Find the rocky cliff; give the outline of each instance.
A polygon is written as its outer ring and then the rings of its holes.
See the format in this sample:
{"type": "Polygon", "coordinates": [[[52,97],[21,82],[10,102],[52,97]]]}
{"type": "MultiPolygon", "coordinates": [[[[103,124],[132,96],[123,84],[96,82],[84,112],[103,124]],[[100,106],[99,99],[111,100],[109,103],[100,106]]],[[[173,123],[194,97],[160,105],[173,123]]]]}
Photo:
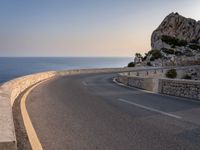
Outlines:
{"type": "Polygon", "coordinates": [[[198,46],[200,43],[200,21],[195,21],[194,19],[186,18],[182,16],[177,13],[171,13],[165,18],[159,26],[152,34],[151,41],[152,49],[157,49],[159,50],[163,48],[172,48],[185,47],[191,45],[197,44],[198,46]]]}
{"type": "Polygon", "coordinates": [[[144,62],[142,63],[146,64],[150,62],[151,62],[151,64],[155,66],[168,65],[179,65],[200,64],[200,21],[195,21],[194,19],[186,18],[182,16],[177,13],[171,13],[166,17],[158,27],[152,34],[151,41],[152,50],[148,52],[144,58],[143,57],[144,62]]]}

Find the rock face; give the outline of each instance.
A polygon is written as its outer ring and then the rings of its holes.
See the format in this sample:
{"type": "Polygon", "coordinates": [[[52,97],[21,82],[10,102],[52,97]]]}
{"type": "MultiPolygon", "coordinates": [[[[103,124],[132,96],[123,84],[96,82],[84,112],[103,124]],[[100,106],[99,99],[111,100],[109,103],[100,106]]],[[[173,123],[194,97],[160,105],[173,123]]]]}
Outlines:
{"type": "Polygon", "coordinates": [[[177,13],[171,13],[166,17],[155,31],[153,31],[151,38],[151,42],[152,50],[147,53],[145,57],[146,57],[144,64],[150,61],[153,66],[174,65],[179,65],[200,64],[200,21],[195,21],[194,19],[186,18],[182,16],[177,13]]]}
{"type": "Polygon", "coordinates": [[[174,48],[179,47],[186,46],[189,43],[200,44],[200,21],[198,21],[198,22],[192,19],[183,17],[177,13],[171,13],[165,18],[157,29],[152,33],[151,42],[152,49],[157,49],[159,50],[163,48],[174,48]],[[164,41],[163,38],[164,40],[163,36],[165,36],[165,38],[170,37],[175,40],[180,40],[178,41],[183,42],[183,45],[179,44],[173,44],[169,42],[164,41]],[[185,41],[187,44],[184,44],[185,41]]]}

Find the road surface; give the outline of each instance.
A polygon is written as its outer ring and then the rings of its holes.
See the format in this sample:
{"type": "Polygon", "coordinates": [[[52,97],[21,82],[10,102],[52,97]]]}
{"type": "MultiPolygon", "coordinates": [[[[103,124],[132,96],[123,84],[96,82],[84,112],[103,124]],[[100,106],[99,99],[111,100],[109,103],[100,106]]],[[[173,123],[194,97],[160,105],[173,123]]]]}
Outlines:
{"type": "Polygon", "coordinates": [[[32,122],[43,148],[47,150],[122,150],[177,150],[182,149],[187,150],[200,149],[200,103],[188,99],[165,96],[149,93],[139,90],[126,88],[113,83],[112,78],[117,74],[90,74],[69,76],[61,77],[42,83],[29,94],[26,102],[26,106],[32,122]]]}

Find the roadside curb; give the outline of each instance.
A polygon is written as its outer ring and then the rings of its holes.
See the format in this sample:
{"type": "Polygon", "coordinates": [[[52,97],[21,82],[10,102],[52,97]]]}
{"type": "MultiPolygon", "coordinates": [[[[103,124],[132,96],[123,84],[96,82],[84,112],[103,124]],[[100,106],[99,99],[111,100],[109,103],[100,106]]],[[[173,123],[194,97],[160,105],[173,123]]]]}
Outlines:
{"type": "Polygon", "coordinates": [[[39,140],[36,132],[33,126],[30,118],[28,114],[28,112],[26,108],[26,101],[27,97],[32,90],[41,84],[51,79],[47,79],[42,81],[38,83],[37,83],[28,89],[22,96],[20,101],[20,105],[21,113],[23,121],[27,135],[29,139],[29,141],[33,150],[43,150],[42,146],[39,140]]]}

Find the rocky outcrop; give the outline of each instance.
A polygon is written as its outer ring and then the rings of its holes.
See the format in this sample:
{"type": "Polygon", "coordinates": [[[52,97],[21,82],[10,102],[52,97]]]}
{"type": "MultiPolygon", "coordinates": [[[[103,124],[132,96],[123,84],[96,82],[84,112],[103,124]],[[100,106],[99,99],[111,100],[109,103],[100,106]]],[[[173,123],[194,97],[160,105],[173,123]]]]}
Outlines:
{"type": "Polygon", "coordinates": [[[151,42],[152,49],[157,49],[159,50],[163,48],[169,48],[184,47],[190,44],[200,44],[200,21],[195,21],[194,19],[186,18],[182,16],[177,13],[171,13],[165,18],[157,29],[152,33],[151,42]]]}
{"type": "Polygon", "coordinates": [[[153,31],[151,38],[151,42],[152,50],[147,53],[144,60],[143,64],[151,63],[151,65],[155,66],[176,65],[182,66],[183,65],[187,65],[192,62],[193,65],[198,64],[200,64],[200,21],[197,21],[193,19],[183,17],[177,13],[171,13],[166,17],[155,31],[153,31]]]}

